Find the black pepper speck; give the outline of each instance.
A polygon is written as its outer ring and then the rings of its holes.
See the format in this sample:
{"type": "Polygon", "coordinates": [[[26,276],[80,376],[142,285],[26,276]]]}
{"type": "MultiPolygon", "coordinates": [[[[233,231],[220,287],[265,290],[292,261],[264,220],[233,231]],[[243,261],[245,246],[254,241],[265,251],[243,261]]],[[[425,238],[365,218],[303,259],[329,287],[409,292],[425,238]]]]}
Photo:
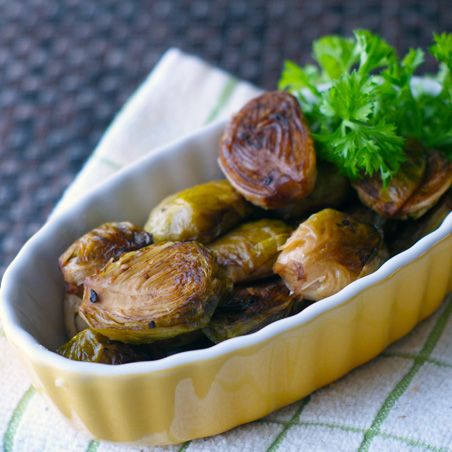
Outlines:
{"type": "Polygon", "coordinates": [[[92,289],[90,289],[90,294],[89,299],[91,303],[95,303],[99,301],[99,298],[97,293],[92,289]]]}

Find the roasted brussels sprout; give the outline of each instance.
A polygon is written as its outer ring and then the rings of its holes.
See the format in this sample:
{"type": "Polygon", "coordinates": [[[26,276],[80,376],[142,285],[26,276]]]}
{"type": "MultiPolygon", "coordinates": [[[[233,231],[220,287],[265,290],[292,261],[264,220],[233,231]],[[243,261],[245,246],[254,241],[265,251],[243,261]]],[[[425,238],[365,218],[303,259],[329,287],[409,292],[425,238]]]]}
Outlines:
{"type": "Polygon", "coordinates": [[[223,172],[234,187],[247,199],[254,204],[266,209],[273,209],[287,207],[305,198],[313,191],[316,179],[316,157],[312,139],[297,100],[290,94],[282,92],[268,92],[248,102],[232,119],[227,127],[222,141],[219,158],[219,164],[223,172]]]}
{"type": "Polygon", "coordinates": [[[71,360],[95,363],[112,364],[123,364],[132,362],[141,361],[148,359],[147,355],[130,345],[119,342],[111,341],[107,338],[89,329],[86,329],[80,332],[69,341],[57,350],[59,354],[71,360]]]}
{"type": "Polygon", "coordinates": [[[422,183],[410,197],[397,213],[397,217],[403,219],[411,218],[415,219],[420,217],[430,209],[450,187],[452,183],[452,164],[443,153],[436,151],[431,151],[428,155],[426,172],[425,177],[422,183]]]}
{"type": "Polygon", "coordinates": [[[332,209],[324,209],[310,217],[298,227],[282,248],[281,252],[274,266],[274,271],[280,275],[291,291],[306,299],[316,301],[334,294],[355,280],[373,271],[382,264],[386,257],[381,231],[368,224],[357,221],[353,217],[332,209]]]}
{"type": "Polygon", "coordinates": [[[154,244],[136,251],[124,254],[116,261],[108,263],[100,272],[85,279],[83,300],[80,310],[82,316],[93,330],[111,339],[129,343],[148,343],[158,339],[165,339],[202,328],[207,324],[218,302],[231,287],[231,282],[222,275],[218,270],[215,258],[205,247],[196,242],[167,242],[162,244],[154,244]]]}
{"type": "Polygon", "coordinates": [[[205,244],[214,240],[250,216],[254,209],[239,193],[234,190],[227,180],[218,180],[192,187],[170,196],[165,199],[151,211],[149,218],[145,226],[146,230],[152,234],[155,242],[171,241],[196,240],[205,244]]]}
{"type": "Polygon", "coordinates": [[[82,298],[77,295],[73,294],[67,293],[64,299],[64,316],[66,332],[69,338],[71,338],[82,331],[89,327],[79,314],[79,309],[82,302],[82,298]]]}
{"type": "Polygon", "coordinates": [[[239,287],[235,288],[232,296],[217,309],[210,323],[203,331],[209,339],[216,343],[223,341],[230,338],[254,332],[275,321],[291,314],[292,309],[296,296],[291,294],[283,282],[279,278],[276,280],[263,282],[251,286],[239,287]]]}
{"type": "Polygon", "coordinates": [[[91,275],[101,268],[111,259],[116,259],[125,252],[139,249],[152,243],[152,237],[144,230],[128,222],[119,222],[117,223],[106,223],[90,231],[77,240],[63,253],[59,259],[59,264],[64,277],[67,292],[82,295],[83,291],[83,283],[86,277],[91,275]]]}
{"type": "Polygon", "coordinates": [[[283,245],[293,230],[281,221],[275,220],[264,219],[253,222],[246,223],[238,227],[211,244],[209,247],[217,259],[217,263],[224,268],[226,274],[234,283],[258,279],[272,274],[272,267],[276,259],[279,247],[283,245]]]}
{"type": "Polygon", "coordinates": [[[367,223],[375,227],[383,232],[383,236],[386,242],[398,234],[400,222],[402,221],[381,216],[373,210],[367,207],[358,201],[357,203],[348,204],[344,209],[344,213],[352,216],[356,220],[363,223],[367,223]]]}
{"type": "Polygon", "coordinates": [[[417,220],[410,220],[403,222],[402,228],[398,232],[397,236],[389,243],[391,254],[396,254],[405,250],[410,247],[423,237],[438,228],[446,217],[452,212],[452,191],[450,190],[444,194],[438,203],[421,218],[417,220]]]}
{"type": "Polygon", "coordinates": [[[331,207],[329,208],[338,207],[345,201],[349,192],[350,185],[346,177],[340,174],[334,166],[325,162],[317,162],[317,177],[315,186],[313,192],[305,198],[288,207],[281,209],[277,209],[275,212],[276,215],[287,220],[301,217],[307,214],[313,213],[324,208],[331,207]]]}
{"type": "Polygon", "coordinates": [[[379,175],[363,178],[353,182],[353,186],[357,191],[359,197],[364,204],[384,217],[394,217],[405,203],[421,184],[423,180],[426,168],[426,158],[424,152],[415,147],[412,152],[407,153],[407,159],[402,166],[399,172],[390,181],[388,186],[384,187],[379,175]]]}

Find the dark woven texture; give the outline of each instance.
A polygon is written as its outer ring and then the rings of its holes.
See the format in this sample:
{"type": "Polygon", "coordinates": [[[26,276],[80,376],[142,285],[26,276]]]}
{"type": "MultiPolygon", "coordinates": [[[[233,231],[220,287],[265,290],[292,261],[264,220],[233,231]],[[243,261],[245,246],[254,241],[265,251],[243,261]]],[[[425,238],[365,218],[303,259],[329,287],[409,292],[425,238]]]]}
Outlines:
{"type": "Polygon", "coordinates": [[[84,0],[0,0],[0,274],[24,242],[45,220],[52,208],[94,147],[115,113],[168,47],[175,46],[198,55],[238,76],[268,88],[274,87],[284,58],[307,62],[312,39],[327,33],[348,33],[355,28],[364,27],[381,33],[402,51],[411,46],[430,44],[432,32],[450,30],[452,23],[452,6],[450,0],[422,0],[414,1],[392,0],[319,0],[315,1],[277,0],[210,1],[204,0],[166,1],[84,0]]]}

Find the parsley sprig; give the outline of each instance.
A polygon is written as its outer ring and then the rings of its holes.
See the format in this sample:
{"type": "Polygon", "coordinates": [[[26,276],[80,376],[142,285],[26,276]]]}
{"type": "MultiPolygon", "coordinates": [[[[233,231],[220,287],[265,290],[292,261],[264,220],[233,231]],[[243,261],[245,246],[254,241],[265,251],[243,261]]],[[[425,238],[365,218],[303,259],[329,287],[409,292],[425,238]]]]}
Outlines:
{"type": "Polygon", "coordinates": [[[332,162],[344,173],[353,179],[379,173],[385,185],[397,173],[405,158],[405,141],[412,138],[427,147],[441,149],[451,158],[452,140],[452,34],[434,35],[434,43],[429,51],[439,63],[438,73],[432,77],[431,83],[434,89],[427,90],[413,79],[415,72],[424,61],[424,52],[420,49],[411,49],[404,58],[399,59],[394,48],[380,37],[366,30],[356,30],[353,39],[336,36],[327,36],[313,42],[313,56],[317,64],[302,67],[291,61],[285,61],[278,88],[287,90],[296,96],[310,124],[320,157],[332,162]]]}

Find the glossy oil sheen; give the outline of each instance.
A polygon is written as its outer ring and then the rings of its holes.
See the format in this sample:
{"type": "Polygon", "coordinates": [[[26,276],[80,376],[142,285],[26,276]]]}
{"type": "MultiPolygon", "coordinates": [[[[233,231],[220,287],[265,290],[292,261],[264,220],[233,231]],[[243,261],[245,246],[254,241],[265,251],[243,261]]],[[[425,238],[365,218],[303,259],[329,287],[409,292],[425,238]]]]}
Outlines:
{"type": "Polygon", "coordinates": [[[392,259],[375,273],[351,284],[338,294],[314,304],[296,316],[279,321],[254,334],[230,340],[209,349],[176,355],[161,361],[113,366],[69,361],[49,351],[64,341],[62,308],[63,282],[55,263],[58,256],[73,240],[89,229],[105,221],[128,219],[139,224],[144,222],[149,211],[160,199],[177,190],[218,176],[215,151],[223,127],[217,125],[146,159],[115,177],[93,193],[51,220],[24,248],[6,273],[2,285],[1,312],[6,334],[22,356],[37,389],[48,396],[65,417],[97,438],[115,441],[170,444],[219,433],[246,422],[252,421],[296,400],[333,381],[376,356],[391,343],[406,334],[420,321],[436,310],[452,285],[451,257],[452,253],[451,216],[445,220],[440,232],[435,232],[401,255],[392,259]]]}

